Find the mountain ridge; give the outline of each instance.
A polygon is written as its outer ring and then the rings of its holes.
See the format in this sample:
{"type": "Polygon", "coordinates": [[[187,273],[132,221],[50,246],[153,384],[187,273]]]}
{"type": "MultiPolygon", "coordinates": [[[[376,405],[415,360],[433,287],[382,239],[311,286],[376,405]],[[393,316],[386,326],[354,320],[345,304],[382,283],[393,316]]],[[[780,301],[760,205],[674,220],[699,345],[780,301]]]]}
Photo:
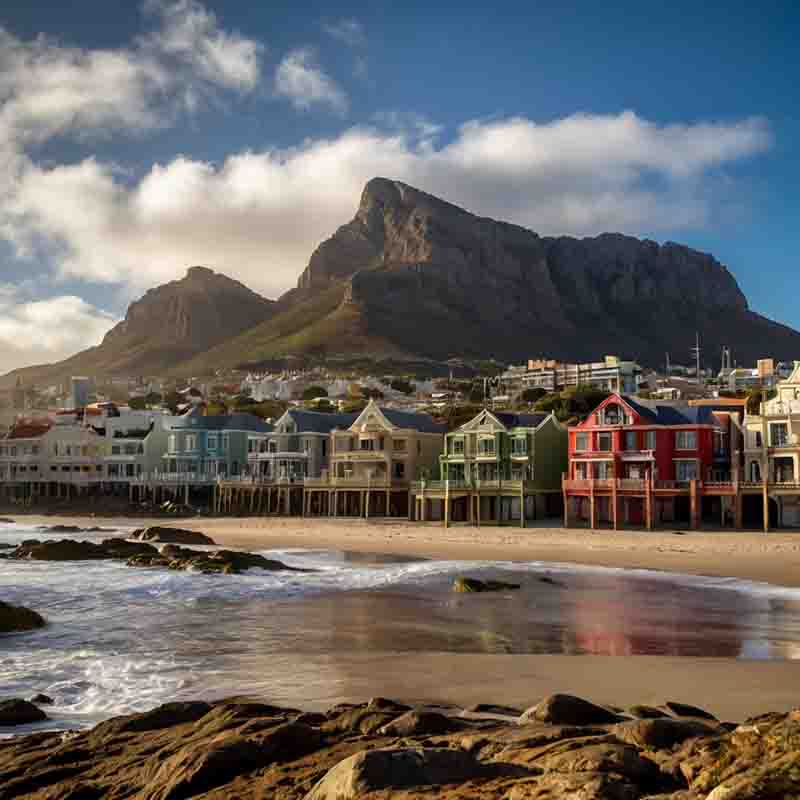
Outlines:
{"type": "Polygon", "coordinates": [[[732,273],[713,256],[673,242],[659,243],[617,233],[604,233],[594,237],[542,236],[519,225],[477,216],[445,200],[398,181],[377,177],[366,183],[354,216],[314,250],[295,287],[275,301],[264,299],[241,284],[205,268],[191,268],[184,279],[152,290],[131,306],[125,320],[108,334],[102,344],[44,371],[87,365],[144,374],[203,374],[216,368],[252,365],[289,355],[345,355],[442,360],[456,356],[517,361],[541,355],[567,360],[594,360],[609,352],[655,366],[670,352],[674,361],[687,360],[697,332],[707,354],[730,345],[739,361],[748,364],[765,355],[788,361],[800,353],[800,333],[753,312],[732,273]],[[163,301],[178,286],[180,295],[195,279],[207,288],[212,280],[222,280],[226,297],[237,297],[236,304],[212,303],[207,313],[185,316],[188,300],[163,301]],[[169,337],[158,326],[158,314],[167,314],[169,337]],[[244,298],[250,311],[244,315],[238,305],[244,298]]]}

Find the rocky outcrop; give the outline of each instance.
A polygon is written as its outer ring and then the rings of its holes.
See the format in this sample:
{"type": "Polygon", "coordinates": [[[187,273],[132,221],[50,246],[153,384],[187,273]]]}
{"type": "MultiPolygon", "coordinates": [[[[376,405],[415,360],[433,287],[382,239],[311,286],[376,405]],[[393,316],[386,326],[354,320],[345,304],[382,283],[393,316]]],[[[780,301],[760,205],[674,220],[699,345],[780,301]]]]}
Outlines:
{"type": "Polygon", "coordinates": [[[0,727],[11,727],[36,723],[44,721],[48,719],[47,715],[33,703],[20,699],[0,700],[0,727]]]}
{"type": "Polygon", "coordinates": [[[129,542],[120,538],[111,538],[99,543],[67,539],[46,541],[35,540],[26,540],[8,553],[3,554],[3,558],[22,560],[51,561],[91,561],[109,559],[128,559],[135,555],[157,555],[158,551],[154,546],[145,543],[129,542]]]}
{"type": "Polygon", "coordinates": [[[475,593],[494,592],[511,591],[521,589],[520,584],[516,584],[493,580],[489,580],[485,581],[466,577],[459,577],[454,580],[453,587],[453,591],[459,593],[475,593]]]}
{"type": "Polygon", "coordinates": [[[0,633],[10,633],[34,630],[45,626],[47,621],[37,612],[27,608],[0,601],[0,633]]]}
{"type": "Polygon", "coordinates": [[[577,726],[601,724],[610,724],[621,721],[621,716],[607,709],[589,702],[581,698],[566,694],[555,694],[545,698],[536,705],[526,711],[520,718],[522,722],[537,721],[555,725],[573,725],[577,726]]]}
{"type": "MultiPolygon", "coordinates": [[[[0,741],[0,800],[18,797],[171,800],[187,797],[292,800],[330,800],[438,797],[442,800],[531,800],[656,800],[780,800],[800,794],[800,712],[764,715],[728,731],[716,722],[674,718],[573,727],[532,720],[519,722],[468,719],[453,708],[449,726],[407,725],[407,706],[377,697],[375,703],[340,705],[323,714],[304,713],[238,698],[210,703],[196,702],[174,703],[143,713],[105,721],[90,731],[78,733],[42,733],[0,741]],[[366,732],[333,722],[357,713],[394,715],[394,723],[366,732]],[[663,722],[672,723],[669,732],[691,731],[692,736],[667,736],[663,722]]],[[[419,722],[432,712],[420,707],[411,712],[419,722]]]]}
{"type": "Polygon", "coordinates": [[[213,539],[200,532],[177,528],[158,526],[152,526],[144,529],[138,529],[131,534],[131,539],[155,543],[166,543],[184,545],[216,545],[213,539]]]}

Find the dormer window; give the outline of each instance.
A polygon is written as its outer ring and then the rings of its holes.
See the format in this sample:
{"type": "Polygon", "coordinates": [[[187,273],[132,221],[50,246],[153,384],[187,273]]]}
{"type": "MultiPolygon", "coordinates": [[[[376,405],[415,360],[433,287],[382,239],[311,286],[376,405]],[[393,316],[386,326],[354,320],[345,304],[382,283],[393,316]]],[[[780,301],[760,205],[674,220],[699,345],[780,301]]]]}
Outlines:
{"type": "Polygon", "coordinates": [[[603,414],[604,416],[604,424],[609,425],[622,425],[625,421],[625,415],[622,408],[617,404],[610,404],[605,407],[603,414]]]}

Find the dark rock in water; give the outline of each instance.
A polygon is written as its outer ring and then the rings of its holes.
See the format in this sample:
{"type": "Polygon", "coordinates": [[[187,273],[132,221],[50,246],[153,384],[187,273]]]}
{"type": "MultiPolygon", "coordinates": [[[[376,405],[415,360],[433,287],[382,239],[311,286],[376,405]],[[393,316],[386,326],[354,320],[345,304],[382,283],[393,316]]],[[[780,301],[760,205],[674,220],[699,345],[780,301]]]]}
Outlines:
{"type": "Polygon", "coordinates": [[[678,717],[688,717],[711,720],[716,722],[717,718],[703,709],[690,705],[674,702],[668,702],[663,705],[669,712],[678,717]]]}
{"type": "Polygon", "coordinates": [[[53,705],[55,701],[51,697],[45,694],[37,694],[31,698],[30,702],[38,706],[45,705],[53,705]]]}
{"type": "Polygon", "coordinates": [[[45,619],[35,611],[21,606],[16,606],[0,601],[0,633],[8,633],[29,631],[44,627],[46,623],[45,619]]]}
{"type": "Polygon", "coordinates": [[[112,538],[103,540],[101,545],[112,558],[127,559],[138,556],[151,556],[158,555],[158,549],[152,545],[142,542],[132,542],[122,538],[112,538]]]}
{"type": "Polygon", "coordinates": [[[563,582],[553,578],[549,576],[540,576],[539,581],[546,584],[561,588],[566,588],[566,584],[563,582]]]}
{"type": "Polygon", "coordinates": [[[464,721],[451,718],[435,712],[419,711],[410,711],[380,728],[381,736],[404,737],[415,735],[440,735],[463,730],[467,726],[464,721]]]}
{"type": "Polygon", "coordinates": [[[8,543],[0,543],[0,550],[7,550],[14,549],[15,547],[16,546],[8,543]]]}
{"type": "Polygon", "coordinates": [[[109,559],[113,557],[102,545],[90,542],[65,539],[56,541],[49,541],[29,540],[21,544],[6,557],[14,559],[23,559],[47,561],[73,561],[109,559]]]}
{"type": "Polygon", "coordinates": [[[465,577],[459,577],[454,580],[453,589],[454,592],[465,593],[502,592],[520,589],[520,584],[516,584],[490,580],[486,581],[465,577]]]}
{"type": "Polygon", "coordinates": [[[47,533],[73,534],[80,533],[93,533],[112,532],[114,529],[107,529],[95,526],[86,528],[75,525],[58,524],[50,526],[42,525],[38,526],[38,530],[47,533]]]}
{"type": "Polygon", "coordinates": [[[213,539],[200,532],[184,529],[160,526],[153,526],[147,528],[134,531],[130,538],[138,540],[159,543],[186,545],[216,545],[213,539]]]}
{"type": "Polygon", "coordinates": [[[8,518],[0,517],[0,524],[16,524],[16,521],[12,519],[8,518]]]}
{"type": "Polygon", "coordinates": [[[611,724],[623,721],[620,716],[604,708],[577,697],[566,694],[554,694],[544,699],[538,704],[525,712],[520,718],[521,723],[537,721],[555,725],[596,725],[611,724]]]}
{"type": "Polygon", "coordinates": [[[522,715],[523,711],[515,708],[502,705],[478,703],[463,710],[470,713],[502,716],[517,717],[522,715]]]}
{"type": "Polygon", "coordinates": [[[403,749],[379,749],[361,752],[346,759],[329,771],[307,796],[305,800],[355,800],[373,791],[410,789],[414,787],[461,783],[479,776],[483,771],[480,763],[464,751],[435,748],[403,749]]]}
{"type": "Polygon", "coordinates": [[[664,710],[650,706],[644,705],[634,705],[628,709],[628,714],[638,719],[655,719],[667,717],[668,715],[664,710]]]}
{"type": "Polygon", "coordinates": [[[0,701],[0,726],[16,726],[34,723],[47,720],[48,716],[35,705],[25,700],[19,699],[11,699],[0,701]]]}
{"type": "Polygon", "coordinates": [[[193,550],[175,545],[167,545],[159,552],[153,548],[155,552],[135,555],[126,562],[129,567],[157,567],[175,570],[192,570],[210,574],[216,573],[237,574],[252,568],[256,568],[272,571],[292,571],[305,572],[305,570],[289,567],[282,562],[265,558],[257,554],[239,551],[222,550],[211,552],[193,550]]]}

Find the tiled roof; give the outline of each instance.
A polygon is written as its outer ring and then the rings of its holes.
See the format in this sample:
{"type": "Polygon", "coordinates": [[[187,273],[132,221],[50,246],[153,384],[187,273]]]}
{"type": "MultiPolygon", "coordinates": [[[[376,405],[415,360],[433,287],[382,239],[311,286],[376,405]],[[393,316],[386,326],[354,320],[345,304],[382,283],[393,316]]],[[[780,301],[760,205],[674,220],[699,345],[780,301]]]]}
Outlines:
{"type": "Polygon", "coordinates": [[[384,417],[395,426],[402,429],[411,429],[428,433],[440,433],[444,434],[447,430],[447,425],[435,422],[428,414],[408,412],[393,409],[383,408],[379,408],[384,417]]]}
{"type": "Polygon", "coordinates": [[[517,427],[536,428],[550,415],[546,413],[526,413],[520,414],[509,412],[492,412],[495,417],[508,429],[517,427]]]}
{"type": "Polygon", "coordinates": [[[176,418],[169,423],[169,427],[176,429],[190,429],[218,431],[222,430],[267,433],[273,431],[273,426],[253,414],[245,413],[238,413],[230,415],[214,415],[210,416],[188,415],[176,418]]]}
{"type": "Polygon", "coordinates": [[[295,422],[298,432],[328,433],[335,428],[348,429],[358,417],[357,413],[346,414],[342,413],[334,413],[316,412],[297,409],[289,409],[288,414],[295,422]]]}
{"type": "Polygon", "coordinates": [[[687,403],[678,402],[674,403],[655,400],[644,400],[621,395],[621,399],[645,419],[649,422],[659,425],[683,425],[696,424],[707,425],[716,423],[714,416],[714,408],[709,406],[691,406],[687,403]]]}
{"type": "Polygon", "coordinates": [[[6,439],[14,439],[37,438],[43,436],[51,429],[52,425],[45,423],[22,423],[13,426],[7,435],[6,439]]]}

